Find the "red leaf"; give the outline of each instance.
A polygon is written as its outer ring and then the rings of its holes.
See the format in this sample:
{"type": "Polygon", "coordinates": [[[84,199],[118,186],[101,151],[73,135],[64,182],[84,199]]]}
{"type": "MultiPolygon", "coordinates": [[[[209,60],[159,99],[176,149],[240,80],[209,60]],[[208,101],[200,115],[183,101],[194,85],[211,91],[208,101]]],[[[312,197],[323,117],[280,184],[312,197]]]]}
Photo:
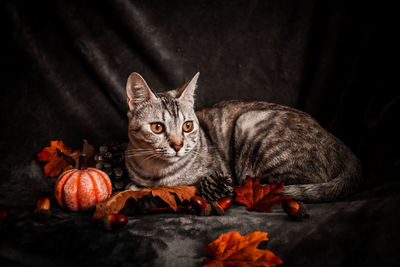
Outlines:
{"type": "Polygon", "coordinates": [[[272,252],[267,250],[259,249],[257,247],[261,241],[268,240],[267,233],[261,232],[253,232],[241,237],[239,232],[229,232],[231,233],[221,234],[219,238],[207,245],[207,249],[209,254],[209,258],[205,259],[203,263],[203,267],[222,266],[241,266],[245,267],[258,266],[275,266],[284,262],[272,252]]]}
{"type": "Polygon", "coordinates": [[[44,167],[44,171],[45,175],[50,177],[57,176],[61,172],[73,167],[64,160],[57,156],[57,152],[56,149],[58,149],[65,154],[71,157],[76,159],[81,152],[78,150],[74,151],[69,147],[65,145],[62,141],[51,141],[49,147],[45,147],[41,152],[36,155],[40,161],[49,161],[44,167]]]}
{"type": "Polygon", "coordinates": [[[279,194],[283,192],[283,183],[278,184],[260,185],[260,178],[247,178],[244,185],[235,188],[236,195],[235,201],[244,205],[248,207],[246,208],[251,211],[262,211],[271,212],[271,205],[282,205],[281,200],[291,199],[291,197],[289,196],[279,194]]]}

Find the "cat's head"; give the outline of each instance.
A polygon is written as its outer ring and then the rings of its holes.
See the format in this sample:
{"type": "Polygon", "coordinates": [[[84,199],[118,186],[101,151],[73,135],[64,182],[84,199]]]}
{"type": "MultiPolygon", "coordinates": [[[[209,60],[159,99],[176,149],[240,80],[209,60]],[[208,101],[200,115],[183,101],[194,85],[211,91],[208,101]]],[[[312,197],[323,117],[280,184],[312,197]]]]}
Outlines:
{"type": "Polygon", "coordinates": [[[130,141],[132,145],[131,151],[126,151],[131,157],[152,158],[170,162],[174,162],[189,155],[199,140],[199,124],[193,107],[194,103],[194,93],[199,73],[198,73],[182,87],[178,89],[156,94],[149,87],[144,79],[137,73],[132,73],[128,79],[126,88],[127,96],[127,102],[129,107],[128,116],[129,121],[128,132],[130,141]]]}

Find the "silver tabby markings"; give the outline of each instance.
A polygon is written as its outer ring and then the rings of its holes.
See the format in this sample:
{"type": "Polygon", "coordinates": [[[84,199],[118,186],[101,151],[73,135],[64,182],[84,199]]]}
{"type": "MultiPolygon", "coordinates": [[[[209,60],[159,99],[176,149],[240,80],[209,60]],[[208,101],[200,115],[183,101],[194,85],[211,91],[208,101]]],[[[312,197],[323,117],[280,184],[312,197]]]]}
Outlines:
{"type": "Polygon", "coordinates": [[[181,88],[157,94],[153,93],[139,73],[131,73],[127,83],[127,94],[130,142],[126,154],[126,164],[132,182],[129,189],[138,189],[145,187],[154,187],[196,184],[203,176],[219,172],[231,176],[240,185],[247,176],[260,177],[264,183],[285,182],[284,193],[307,202],[332,201],[348,195],[356,190],[362,182],[360,161],[343,143],[321,127],[310,115],[292,108],[265,102],[250,102],[232,101],[222,102],[210,108],[195,112],[193,108],[196,85],[199,74],[197,74],[181,88]]]}

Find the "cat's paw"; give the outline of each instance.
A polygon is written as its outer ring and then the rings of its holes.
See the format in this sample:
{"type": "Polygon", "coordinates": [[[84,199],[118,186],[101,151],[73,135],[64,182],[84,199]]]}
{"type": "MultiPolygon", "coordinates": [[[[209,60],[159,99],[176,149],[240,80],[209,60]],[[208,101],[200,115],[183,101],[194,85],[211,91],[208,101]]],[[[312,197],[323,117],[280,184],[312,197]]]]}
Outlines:
{"type": "Polygon", "coordinates": [[[130,183],[126,185],[125,190],[139,191],[140,190],[144,188],[139,187],[136,185],[132,183],[130,183]]]}

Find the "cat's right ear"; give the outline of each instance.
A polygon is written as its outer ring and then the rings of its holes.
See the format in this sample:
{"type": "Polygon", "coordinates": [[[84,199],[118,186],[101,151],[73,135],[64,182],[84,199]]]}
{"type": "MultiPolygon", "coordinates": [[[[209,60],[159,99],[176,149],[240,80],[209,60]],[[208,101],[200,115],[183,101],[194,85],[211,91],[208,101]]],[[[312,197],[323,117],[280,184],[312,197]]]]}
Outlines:
{"type": "Polygon", "coordinates": [[[132,72],[128,78],[126,88],[127,102],[130,110],[134,110],[136,106],[140,103],[147,101],[154,100],[157,98],[153,92],[151,90],[144,79],[143,80],[142,76],[135,72],[132,72]]]}

